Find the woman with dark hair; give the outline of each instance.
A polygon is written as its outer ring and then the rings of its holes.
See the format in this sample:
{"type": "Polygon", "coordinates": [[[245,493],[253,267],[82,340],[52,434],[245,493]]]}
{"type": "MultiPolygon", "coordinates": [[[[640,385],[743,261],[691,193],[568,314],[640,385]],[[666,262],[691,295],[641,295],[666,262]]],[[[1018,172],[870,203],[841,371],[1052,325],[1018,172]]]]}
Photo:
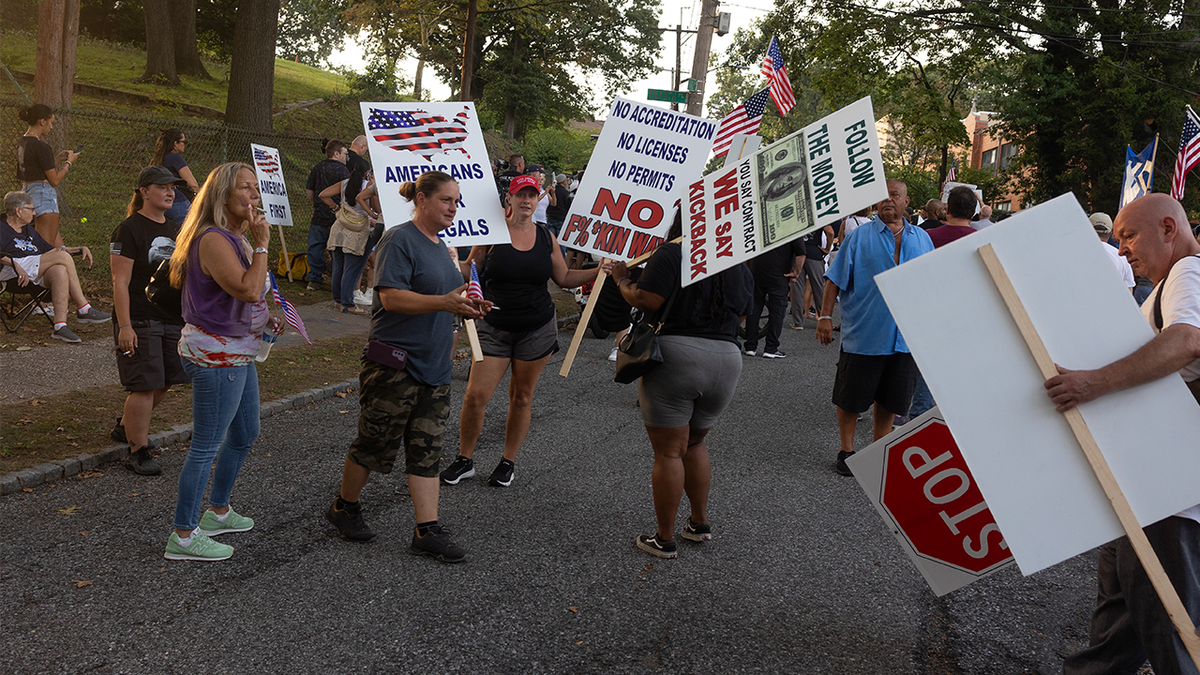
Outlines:
{"type": "Polygon", "coordinates": [[[350,177],[338,184],[331,185],[321,192],[319,198],[332,210],[336,210],[342,215],[331,225],[327,247],[331,254],[331,289],[335,307],[345,313],[364,313],[356,307],[354,295],[367,259],[376,222],[380,220],[380,215],[373,207],[368,198],[360,201],[356,198],[363,192],[370,194],[369,187],[373,185],[372,174],[369,170],[364,173],[353,171],[350,177]],[[338,208],[333,199],[340,195],[341,204],[338,208]],[[358,185],[351,185],[358,175],[358,185]]]}
{"type": "MultiPolygon", "coordinates": [[[[652,490],[657,523],[656,534],[638,536],[637,547],[659,558],[676,558],[675,523],[681,497],[686,491],[692,512],[680,536],[693,541],[709,540],[712,535],[707,512],[711,467],[705,436],[732,399],[743,364],[737,340],[737,326],[750,307],[753,277],[743,264],[681,288],[682,247],[676,242],[660,246],[646,264],[637,283],[631,280],[625,263],[614,264],[612,274],[625,300],[635,308],[655,315],[663,324],[658,339],[664,361],[639,379],[639,406],[655,457],[652,475],[652,490]]],[[[680,236],[681,217],[678,211],[668,241],[680,236]]]]}
{"type": "Polygon", "coordinates": [[[167,211],[166,217],[178,224],[182,223],[187,214],[191,204],[190,195],[195,195],[199,188],[198,183],[182,154],[186,147],[187,140],[183,131],[176,128],[169,128],[161,131],[156,143],[155,151],[150,162],[151,165],[165,166],[174,175],[182,180],[184,184],[175,188],[175,197],[171,209],[167,211]],[[186,188],[186,193],[180,188],[186,188]]]}
{"type": "MultiPolygon", "coordinates": [[[[349,157],[349,151],[346,145],[339,140],[324,139],[322,143],[322,149],[326,158],[312,167],[306,183],[306,193],[313,208],[308,235],[307,261],[309,270],[307,276],[308,290],[318,290],[326,269],[325,252],[331,228],[335,221],[335,214],[319,195],[327,188],[348,178],[347,161],[349,157]]],[[[340,203],[340,196],[334,204],[340,203]]]]}
{"type": "Polygon", "coordinates": [[[59,211],[56,188],[61,182],[78,157],[80,153],[63,149],[56,156],[49,145],[40,139],[53,128],[55,116],[52,110],[44,104],[34,104],[21,109],[17,116],[29,126],[26,132],[17,142],[17,177],[22,183],[25,191],[34,199],[34,226],[40,236],[53,247],[60,248],[64,245],[60,232],[59,211]]]}
{"type": "Polygon", "coordinates": [[[464,560],[465,552],[438,523],[438,470],[446,421],[449,412],[453,338],[452,315],[478,319],[486,314],[489,302],[465,298],[461,273],[437,233],[453,224],[460,193],[456,180],[442,171],[430,171],[400,186],[400,194],[416,206],[412,221],[389,228],[377,245],[378,266],[368,346],[364,355],[360,377],[360,414],[358,433],[345,458],[339,494],[325,514],[344,539],[355,542],[371,542],[377,535],[365,524],[359,498],[371,472],[391,473],[403,444],[405,469],[416,522],[409,552],[452,563],[464,560]]]}

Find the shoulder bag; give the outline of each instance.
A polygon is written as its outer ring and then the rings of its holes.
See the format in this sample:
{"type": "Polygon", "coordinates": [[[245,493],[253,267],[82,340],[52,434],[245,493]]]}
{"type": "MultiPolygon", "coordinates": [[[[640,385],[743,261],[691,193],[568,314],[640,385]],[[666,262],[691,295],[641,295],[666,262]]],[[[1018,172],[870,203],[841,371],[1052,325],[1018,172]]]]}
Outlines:
{"type": "Polygon", "coordinates": [[[664,305],[657,322],[650,322],[648,314],[643,313],[622,339],[617,349],[616,370],[613,381],[624,384],[632,383],[663,362],[662,355],[658,340],[658,336],[665,322],[675,298],[682,289],[675,289],[664,305]]]}
{"type": "Polygon", "coordinates": [[[369,217],[365,214],[361,214],[344,204],[335,213],[336,222],[342,226],[345,230],[356,233],[361,231],[366,227],[369,217]]]}

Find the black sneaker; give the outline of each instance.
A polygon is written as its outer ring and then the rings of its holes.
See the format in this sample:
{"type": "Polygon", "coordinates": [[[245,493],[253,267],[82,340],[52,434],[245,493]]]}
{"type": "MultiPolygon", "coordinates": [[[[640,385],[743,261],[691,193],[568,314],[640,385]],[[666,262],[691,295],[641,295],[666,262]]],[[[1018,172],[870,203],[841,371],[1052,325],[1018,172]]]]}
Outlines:
{"type": "Polygon", "coordinates": [[[707,523],[695,523],[689,518],[686,525],[683,529],[680,535],[682,538],[697,542],[711,540],[712,536],[711,526],[707,523]]]}
{"type": "Polygon", "coordinates": [[[475,476],[475,471],[472,459],[461,455],[458,455],[448,468],[440,473],[440,479],[443,484],[452,485],[458,484],[461,480],[475,476]]]}
{"type": "MultiPolygon", "coordinates": [[[[123,418],[119,417],[113,429],[110,433],[110,437],[115,441],[122,444],[129,445],[129,443],[123,423],[122,424],[123,418]]],[[[154,441],[150,440],[145,447],[151,450],[157,449],[158,447],[154,441]]]]}
{"type": "Polygon", "coordinates": [[[411,553],[434,558],[444,563],[455,563],[462,562],[465,558],[466,550],[451,540],[450,533],[439,525],[433,525],[425,536],[420,536],[415,530],[409,549],[411,553]]]}
{"type": "Polygon", "coordinates": [[[663,542],[658,539],[657,532],[653,535],[640,535],[637,539],[636,543],[638,548],[656,557],[667,559],[672,559],[676,558],[677,550],[677,546],[676,542],[672,541],[663,542]]]}
{"type": "Polygon", "coordinates": [[[846,459],[854,454],[842,451],[839,451],[838,454],[835,469],[837,473],[843,476],[853,476],[853,473],[846,463],[846,459]]]}
{"type": "Polygon", "coordinates": [[[366,525],[362,515],[361,509],[352,512],[348,509],[337,509],[337,497],[326,512],[326,517],[337,529],[342,537],[349,541],[363,543],[371,542],[378,536],[366,525]]]}
{"type": "Polygon", "coordinates": [[[514,463],[506,459],[502,459],[489,478],[488,485],[495,487],[507,487],[514,481],[514,463]]]}
{"type": "Polygon", "coordinates": [[[143,447],[140,449],[131,453],[126,462],[126,466],[131,470],[140,475],[159,475],[163,472],[161,466],[152,458],[149,447],[143,447]]]}

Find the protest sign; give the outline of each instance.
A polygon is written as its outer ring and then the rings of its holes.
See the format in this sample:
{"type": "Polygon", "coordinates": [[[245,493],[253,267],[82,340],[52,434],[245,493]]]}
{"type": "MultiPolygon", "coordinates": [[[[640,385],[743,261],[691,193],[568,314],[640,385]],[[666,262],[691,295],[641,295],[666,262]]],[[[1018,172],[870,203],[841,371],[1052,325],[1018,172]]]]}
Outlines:
{"type": "MultiPolygon", "coordinates": [[[[957,187],[966,187],[972,190],[975,194],[980,203],[983,203],[983,194],[977,185],[951,181],[949,181],[944,184],[940,199],[944,202],[948,201],[949,192],[957,187]]],[[[976,209],[977,214],[980,208],[977,204],[976,209]]]]}
{"type": "Polygon", "coordinates": [[[688,186],[684,204],[682,281],[685,286],[745,261],[886,198],[887,190],[870,97],[866,97],[759,151],[688,186]]]}
{"type": "Polygon", "coordinates": [[[411,220],[414,205],[399,195],[398,188],[404,182],[415,181],[424,173],[435,170],[445,172],[457,180],[461,195],[453,225],[438,234],[443,242],[454,247],[511,242],[474,105],[470,102],[421,103],[395,102],[362,102],[360,106],[385,224],[388,228],[411,220]]]}
{"type": "Polygon", "coordinates": [[[941,596],[1011,565],[1014,560],[938,408],[934,408],[866,448],[854,453],[846,460],[856,479],[936,595],[941,596]]]}
{"type": "MultiPolygon", "coordinates": [[[[991,244],[1054,363],[1069,369],[1094,369],[1125,357],[1152,339],[1154,334],[1127,290],[1073,195],[1064,195],[876,276],[877,283],[1022,572],[1027,575],[1126,534],[1068,422],[1046,395],[1041,371],[980,256],[979,249],[991,244]]],[[[1194,430],[1200,427],[1200,411],[1180,377],[1175,375],[1106,395],[1077,408],[1140,524],[1148,525],[1200,502],[1200,454],[1195,452],[1194,430]]]]}
{"type": "Polygon", "coordinates": [[[286,186],[282,171],[281,157],[278,149],[251,143],[251,147],[254,166],[266,220],[270,225],[293,226],[293,221],[286,186]]]}
{"type": "Polygon", "coordinates": [[[696,116],[650,106],[618,97],[613,103],[559,237],[563,246],[616,260],[627,261],[659,246],[670,229],[684,186],[700,176],[707,159],[716,130],[716,123],[696,116]]]}

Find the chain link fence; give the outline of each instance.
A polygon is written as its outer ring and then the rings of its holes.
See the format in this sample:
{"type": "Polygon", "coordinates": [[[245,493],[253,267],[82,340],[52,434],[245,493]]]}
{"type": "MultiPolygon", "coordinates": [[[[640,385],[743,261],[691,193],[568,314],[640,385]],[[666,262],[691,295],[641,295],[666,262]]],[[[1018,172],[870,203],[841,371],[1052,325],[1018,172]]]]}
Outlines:
{"type": "MultiPolygon", "coordinates": [[[[200,185],[211,170],[224,162],[241,161],[252,165],[251,142],[279,149],[295,225],[283,228],[288,252],[305,251],[312,206],[303,190],[311,167],[324,158],[320,138],[257,132],[214,122],[202,122],[172,114],[152,115],[129,114],[121,110],[56,110],[55,129],[46,140],[56,153],[65,148],[85,148],[57,189],[61,216],[60,227],[65,242],[70,246],[89,245],[95,256],[94,268],[79,270],[86,289],[101,298],[111,297],[108,245],[112,231],[124,218],[139,172],[150,162],[160,130],[173,127],[183,130],[188,141],[184,157],[200,185]]],[[[0,191],[22,190],[22,183],[16,179],[16,140],[26,131],[26,124],[17,117],[23,102],[13,95],[0,98],[0,135],[7,147],[0,150],[0,191]]],[[[272,270],[277,266],[279,227],[274,228],[272,270]]]]}

